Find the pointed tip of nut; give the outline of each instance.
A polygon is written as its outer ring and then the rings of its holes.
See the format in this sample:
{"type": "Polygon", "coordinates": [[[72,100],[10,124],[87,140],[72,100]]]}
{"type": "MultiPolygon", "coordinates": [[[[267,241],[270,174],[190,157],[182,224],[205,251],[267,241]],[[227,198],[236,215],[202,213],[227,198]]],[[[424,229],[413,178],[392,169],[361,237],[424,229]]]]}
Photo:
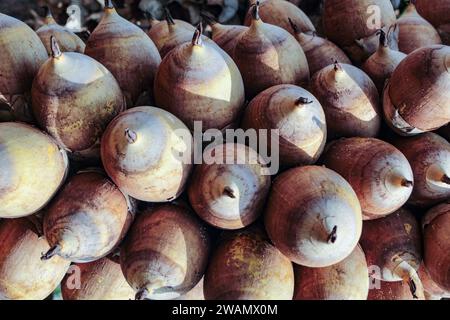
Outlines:
{"type": "Polygon", "coordinates": [[[55,37],[56,36],[51,36],[50,39],[51,49],[52,57],[55,58],[59,58],[62,54],[62,53],[55,37]]]}
{"type": "Polygon", "coordinates": [[[260,20],[259,8],[260,6],[260,2],[259,0],[257,1],[253,4],[252,13],[252,18],[255,20],[260,20]]]}
{"type": "Polygon", "coordinates": [[[138,290],[135,296],[135,300],[148,300],[148,293],[149,293],[147,289],[148,288],[142,288],[138,290]]]}
{"type": "Polygon", "coordinates": [[[291,27],[294,33],[296,34],[300,33],[300,31],[298,27],[293,20],[289,17],[288,16],[288,20],[291,27]]]}
{"type": "Polygon", "coordinates": [[[413,187],[414,184],[412,183],[414,182],[406,179],[402,179],[401,184],[401,186],[409,188],[413,187]]]}
{"type": "Polygon", "coordinates": [[[342,68],[338,60],[336,59],[333,60],[334,71],[337,72],[342,69],[342,68]]]}
{"type": "Polygon", "coordinates": [[[192,45],[195,46],[202,46],[202,40],[201,38],[203,30],[202,23],[200,22],[197,27],[194,33],[192,40],[192,45]]]}
{"type": "Polygon", "coordinates": [[[450,185],[450,177],[446,174],[444,174],[441,179],[441,183],[442,182],[446,184],[450,185]]]}
{"type": "Polygon", "coordinates": [[[165,12],[165,18],[167,22],[168,25],[175,25],[175,22],[168,7],[167,6],[164,8],[165,12]]]}
{"type": "Polygon", "coordinates": [[[50,8],[48,5],[44,5],[43,7],[42,5],[42,8],[44,12],[44,16],[47,18],[53,18],[50,8]]]}
{"type": "Polygon", "coordinates": [[[61,247],[58,245],[54,245],[56,246],[51,247],[47,252],[42,254],[41,259],[43,261],[49,260],[50,259],[59,253],[60,253],[61,247]]]}
{"type": "Polygon", "coordinates": [[[381,47],[385,47],[387,46],[386,41],[387,40],[386,37],[386,32],[385,34],[384,30],[380,29],[377,31],[377,35],[379,35],[379,46],[381,47]]]}
{"type": "Polygon", "coordinates": [[[114,5],[112,1],[113,0],[105,0],[104,7],[107,9],[114,9],[114,5]]]}
{"type": "Polygon", "coordinates": [[[337,225],[335,225],[332,230],[328,236],[327,241],[329,243],[335,243],[337,239],[337,225]]]}
{"type": "Polygon", "coordinates": [[[237,197],[236,196],[234,190],[228,186],[226,186],[223,191],[223,194],[233,199],[237,197]]]}
{"type": "Polygon", "coordinates": [[[295,104],[296,106],[300,106],[313,103],[313,100],[311,100],[306,97],[299,97],[299,98],[295,100],[295,104]]]}
{"type": "Polygon", "coordinates": [[[128,143],[132,144],[136,142],[137,138],[137,133],[134,131],[128,128],[126,128],[124,133],[126,140],[127,138],[128,143]]]}

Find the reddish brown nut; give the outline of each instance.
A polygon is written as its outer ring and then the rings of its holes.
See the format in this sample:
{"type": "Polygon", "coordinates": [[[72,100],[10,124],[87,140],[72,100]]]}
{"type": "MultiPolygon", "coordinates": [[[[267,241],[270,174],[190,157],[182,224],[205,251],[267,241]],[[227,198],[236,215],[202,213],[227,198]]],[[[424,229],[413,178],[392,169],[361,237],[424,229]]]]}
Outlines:
{"type": "Polygon", "coordinates": [[[387,215],[395,211],[405,204],[413,191],[413,172],[409,163],[405,156],[397,149],[393,146],[381,140],[373,138],[347,138],[332,142],[323,157],[323,164],[333,170],[340,174],[348,181],[355,191],[360,202],[363,214],[363,218],[366,220],[379,218],[387,215]]]}
{"type": "Polygon", "coordinates": [[[410,199],[410,203],[420,206],[429,206],[446,200],[450,195],[450,145],[446,140],[434,133],[429,132],[414,137],[394,139],[394,144],[406,157],[411,165],[414,176],[414,188],[410,199]]]}
{"type": "Polygon", "coordinates": [[[368,269],[366,259],[364,253],[358,244],[350,255],[340,262],[329,267],[317,268],[312,268],[296,265],[294,266],[295,278],[296,280],[294,298],[296,300],[366,300],[369,288],[368,269]]]}
{"type": "Polygon", "coordinates": [[[285,171],[274,180],[268,201],[265,216],[265,225],[269,236],[276,247],[292,261],[298,264],[310,267],[324,267],[332,265],[341,261],[351,254],[358,242],[361,234],[362,222],[361,207],[354,191],[345,179],[335,172],[327,168],[316,166],[304,166],[285,171]]]}
{"type": "Polygon", "coordinates": [[[185,294],[197,285],[205,271],[208,260],[210,248],[210,241],[206,228],[186,207],[170,204],[166,204],[145,210],[139,214],[128,235],[120,251],[120,261],[122,270],[128,282],[136,292],[136,299],[173,299],[185,294]]]}
{"type": "Polygon", "coordinates": [[[266,169],[263,165],[263,160],[256,151],[242,144],[225,143],[204,152],[215,156],[216,162],[211,164],[204,163],[197,166],[194,171],[188,191],[191,205],[197,213],[203,220],[216,227],[226,229],[237,229],[242,228],[254,222],[260,215],[270,187],[270,177],[266,169]]]}
{"type": "Polygon", "coordinates": [[[280,251],[269,242],[263,231],[253,228],[234,232],[224,237],[212,257],[207,270],[204,282],[204,292],[206,300],[292,300],[294,288],[294,274],[292,264],[280,251]]]}

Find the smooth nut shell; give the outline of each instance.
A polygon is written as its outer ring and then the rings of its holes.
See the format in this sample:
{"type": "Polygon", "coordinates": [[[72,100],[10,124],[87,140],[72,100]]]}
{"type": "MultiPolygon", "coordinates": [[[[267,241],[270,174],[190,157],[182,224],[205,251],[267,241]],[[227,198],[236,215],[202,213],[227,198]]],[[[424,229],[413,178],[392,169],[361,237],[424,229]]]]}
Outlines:
{"type": "Polygon", "coordinates": [[[191,43],[185,43],[170,51],[163,60],[157,73],[154,88],[156,104],[177,116],[193,131],[195,121],[201,121],[203,131],[212,128],[221,129],[236,121],[244,103],[244,87],[242,78],[236,65],[218,46],[207,41],[203,41],[202,45],[195,45],[191,43]]]}
{"type": "Polygon", "coordinates": [[[192,25],[184,21],[180,20],[174,19],[174,24],[170,24],[166,21],[161,21],[154,25],[148,30],[147,34],[152,40],[156,46],[162,58],[166,56],[168,52],[179,44],[192,40],[192,35],[195,29],[192,25]]]}
{"type": "MultiPolygon", "coordinates": [[[[260,2],[259,15],[264,22],[280,27],[293,34],[293,32],[288,21],[289,16],[302,32],[311,32],[315,31],[315,28],[309,17],[296,5],[288,1],[280,0],[264,0],[260,2]]],[[[244,21],[244,25],[250,26],[252,21],[252,7],[250,6],[244,21]]],[[[255,3],[256,1],[252,0],[249,2],[255,3]]]]}
{"type": "MultiPolygon", "coordinates": [[[[358,63],[364,62],[369,56],[375,52],[378,45],[378,38],[376,35],[377,30],[381,28],[387,33],[389,28],[396,23],[396,17],[390,0],[327,0],[324,4],[322,20],[325,34],[330,40],[340,46],[349,56],[354,61],[358,63]],[[379,21],[380,25],[372,25],[375,14],[379,21]]],[[[391,42],[391,48],[397,49],[396,42],[391,42]]]]}
{"type": "Polygon", "coordinates": [[[429,132],[414,137],[402,138],[398,138],[394,140],[394,144],[407,158],[411,165],[414,175],[414,180],[415,184],[409,202],[417,206],[426,207],[443,201],[450,197],[450,186],[449,181],[443,180],[444,176],[450,177],[450,145],[445,139],[434,133],[429,132]]]}
{"type": "Polygon", "coordinates": [[[308,87],[310,91],[320,102],[324,110],[327,122],[328,134],[329,139],[344,137],[373,137],[377,136],[381,126],[380,105],[378,91],[375,85],[368,75],[358,68],[351,65],[343,64],[329,65],[314,75],[308,87]]]}
{"type": "Polygon", "coordinates": [[[366,259],[363,251],[358,244],[350,255],[340,262],[331,266],[322,268],[312,268],[296,265],[294,267],[295,276],[296,282],[295,287],[294,300],[366,300],[369,288],[368,269],[366,259]]]}
{"type": "Polygon", "coordinates": [[[31,89],[33,80],[37,73],[40,67],[48,57],[44,46],[39,38],[33,30],[21,21],[9,16],[0,13],[0,42],[2,45],[0,52],[0,76],[0,121],[11,121],[15,120],[29,122],[34,122],[29,96],[31,89]]]}
{"type": "Polygon", "coordinates": [[[424,250],[424,262],[429,274],[432,279],[438,286],[447,291],[450,291],[450,257],[448,253],[450,252],[450,234],[448,231],[450,227],[450,206],[448,203],[444,203],[433,208],[427,212],[422,221],[424,250]]]}
{"type": "Polygon", "coordinates": [[[105,8],[104,15],[97,27],[91,34],[87,43],[85,53],[103,64],[114,76],[118,82],[127,100],[127,107],[133,107],[138,98],[143,92],[148,91],[152,92],[154,79],[158,67],[161,61],[161,57],[155,45],[149,37],[137,26],[118,15],[115,9],[109,8],[105,8]]]}
{"type": "Polygon", "coordinates": [[[390,144],[378,139],[372,138],[347,138],[331,143],[323,157],[322,161],[325,166],[337,172],[348,181],[355,191],[360,202],[364,220],[376,219],[387,215],[395,211],[404,205],[413,191],[413,185],[403,185],[403,183],[413,184],[413,172],[407,159],[400,151],[390,144]]]}
{"type": "Polygon", "coordinates": [[[159,49],[158,43],[163,43],[168,35],[170,34],[170,27],[174,27],[181,30],[181,29],[189,31],[194,32],[195,27],[188,22],[183,20],[177,19],[173,19],[175,24],[173,25],[167,23],[167,20],[161,21],[157,21],[151,25],[147,32],[148,35],[159,49]]]}
{"type": "Polygon", "coordinates": [[[69,152],[71,157],[80,160],[97,160],[99,157],[100,139],[108,123],[125,107],[123,95],[117,82],[112,74],[102,65],[93,59],[85,55],[73,52],[66,52],[58,57],[51,57],[43,64],[34,80],[32,89],[33,111],[39,125],[44,129],[65,149],[69,152]]]}
{"type": "Polygon", "coordinates": [[[424,262],[422,262],[418,271],[418,273],[419,277],[422,282],[427,298],[427,300],[432,300],[434,299],[439,300],[444,297],[449,298],[450,298],[450,291],[447,291],[438,286],[434,281],[429,274],[429,273],[425,266],[424,262]]]}
{"type": "Polygon", "coordinates": [[[377,51],[373,54],[366,60],[362,66],[362,70],[370,77],[376,86],[380,94],[382,93],[387,79],[389,79],[396,68],[400,63],[406,56],[404,53],[394,50],[393,50],[386,46],[380,45],[377,51]]]}
{"type": "Polygon", "coordinates": [[[428,131],[432,131],[447,124],[450,120],[450,81],[450,47],[439,45],[435,45],[415,50],[398,65],[384,91],[383,109],[386,120],[393,130],[402,135],[413,135],[428,131]]]}
{"type": "Polygon", "coordinates": [[[406,209],[402,208],[397,211],[383,218],[368,221],[364,221],[363,230],[360,243],[365,253],[368,265],[379,268],[380,273],[372,276],[383,281],[399,281],[403,280],[409,270],[404,270],[402,263],[407,263],[411,269],[418,271],[422,258],[420,225],[412,213],[406,209]]]}
{"type": "Polygon", "coordinates": [[[119,263],[107,257],[105,257],[92,262],[72,265],[70,270],[61,283],[61,289],[63,300],[129,300],[134,298],[134,291],[129,285],[124,277],[119,263]],[[78,280],[81,287],[76,287],[78,280]],[[79,279],[74,278],[79,276],[79,279]]]}
{"type": "Polygon", "coordinates": [[[295,33],[294,36],[297,40],[301,46],[306,56],[308,63],[311,76],[312,75],[329,65],[336,61],[340,63],[351,64],[350,60],[345,53],[340,48],[330,41],[315,34],[310,34],[299,32],[301,33],[295,33]]]}
{"type": "Polygon", "coordinates": [[[0,124],[0,218],[14,218],[33,214],[46,205],[56,192],[64,181],[68,170],[68,161],[66,152],[60,149],[56,143],[51,137],[35,128],[21,123],[6,122],[0,124]]]}
{"type": "Polygon", "coordinates": [[[249,29],[242,33],[237,42],[232,56],[242,75],[244,82],[247,97],[252,98],[264,90],[272,86],[282,84],[300,84],[308,82],[310,76],[308,64],[306,57],[301,47],[292,35],[282,28],[264,22],[261,19],[257,20],[253,19],[249,29]]]}
{"type": "Polygon", "coordinates": [[[267,169],[262,166],[263,160],[256,151],[242,144],[227,143],[205,150],[205,158],[214,153],[214,158],[218,160],[211,164],[204,163],[197,166],[194,171],[188,191],[191,205],[200,217],[213,226],[225,229],[237,229],[242,228],[254,222],[260,214],[270,187],[270,177],[267,169]]]}
{"type": "Polygon", "coordinates": [[[445,24],[450,23],[450,17],[448,13],[450,9],[450,0],[416,0],[415,4],[419,13],[426,19],[432,23],[433,25],[438,26],[445,24]]]}
{"type": "Polygon", "coordinates": [[[186,293],[196,286],[201,279],[205,271],[210,249],[210,240],[204,225],[184,207],[166,204],[140,213],[129,234],[120,252],[121,267],[128,282],[138,293],[142,290],[146,290],[145,298],[152,299],[174,299],[186,293]]]}
{"type": "Polygon", "coordinates": [[[208,267],[204,282],[204,292],[206,300],[292,300],[294,288],[294,274],[292,264],[279,250],[270,243],[263,231],[253,228],[248,229],[230,234],[222,240],[220,244],[215,250],[208,267]]]}
{"type": "Polygon", "coordinates": [[[179,196],[184,189],[188,177],[191,171],[193,150],[192,136],[188,128],[177,118],[165,110],[153,107],[136,107],[122,113],[112,121],[103,135],[101,149],[102,159],[105,170],[122,191],[139,200],[153,202],[163,202],[172,200],[179,196]]]}
{"type": "Polygon", "coordinates": [[[428,21],[432,23],[436,28],[440,34],[443,41],[446,45],[450,45],[450,0],[417,0],[415,4],[419,13],[428,21]]]}
{"type": "Polygon", "coordinates": [[[50,248],[46,240],[39,233],[33,223],[27,218],[22,218],[18,219],[9,219],[0,221],[0,240],[2,244],[0,248],[0,300],[42,300],[49,296],[56,288],[64,276],[69,267],[70,262],[58,257],[48,261],[41,261],[41,254],[50,248]]]}
{"type": "Polygon", "coordinates": [[[352,188],[340,175],[329,169],[317,166],[304,166],[285,171],[274,180],[268,202],[265,215],[265,224],[269,237],[278,249],[295,263],[310,267],[326,267],[342,261],[353,251],[357,244],[361,234],[362,223],[361,208],[356,195],[352,188]]]}
{"type": "Polygon", "coordinates": [[[238,41],[241,34],[248,30],[248,27],[239,25],[224,25],[217,23],[211,24],[212,32],[212,40],[228,54],[228,55],[233,56],[234,49],[238,41]]]}
{"type": "Polygon", "coordinates": [[[125,235],[134,217],[133,209],[129,200],[104,174],[94,171],[88,171],[79,173],[72,177],[45,211],[43,226],[45,236],[51,247],[59,246],[58,255],[68,260],[81,263],[94,261],[107,255],[118,245],[125,235]]]}
{"type": "Polygon", "coordinates": [[[263,91],[251,100],[244,113],[241,126],[245,129],[265,130],[269,133],[273,130],[279,130],[278,136],[279,142],[278,146],[280,164],[285,166],[306,165],[315,163],[324,149],[327,137],[327,131],[324,111],[320,103],[313,95],[303,88],[293,85],[278,85],[263,91]],[[300,97],[304,99],[304,102],[299,101],[300,97]]]}
{"type": "Polygon", "coordinates": [[[38,35],[45,47],[49,56],[51,56],[52,52],[51,47],[51,36],[55,37],[60,47],[61,51],[66,52],[73,52],[84,53],[85,49],[85,44],[77,35],[67,28],[57,24],[53,17],[49,16],[44,20],[45,24],[35,31],[37,35],[38,35]]]}
{"type": "Polygon", "coordinates": [[[435,28],[427,21],[418,14],[416,10],[415,5],[411,3],[402,15],[397,21],[397,25],[399,29],[398,44],[400,51],[408,54],[419,48],[426,47],[426,46],[442,44],[441,38],[435,28]]]}

